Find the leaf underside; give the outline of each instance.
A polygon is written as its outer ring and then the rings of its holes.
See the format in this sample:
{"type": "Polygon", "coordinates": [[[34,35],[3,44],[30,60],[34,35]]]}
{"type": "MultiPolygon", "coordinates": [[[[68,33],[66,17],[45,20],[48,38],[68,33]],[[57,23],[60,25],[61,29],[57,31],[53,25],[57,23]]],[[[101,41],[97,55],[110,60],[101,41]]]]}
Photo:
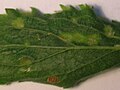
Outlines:
{"type": "Polygon", "coordinates": [[[12,82],[19,81],[21,82],[26,81],[30,81],[48,84],[55,85],[61,87],[67,88],[72,87],[99,73],[107,70],[111,70],[112,68],[116,68],[120,66],[120,23],[117,21],[109,21],[102,17],[96,15],[92,6],[86,5],[79,5],[79,9],[72,6],[68,6],[60,5],[63,10],[52,14],[45,14],[41,13],[37,8],[31,7],[32,11],[30,12],[26,12],[18,9],[6,8],[6,14],[0,14],[0,84],[8,84],[12,82]]]}

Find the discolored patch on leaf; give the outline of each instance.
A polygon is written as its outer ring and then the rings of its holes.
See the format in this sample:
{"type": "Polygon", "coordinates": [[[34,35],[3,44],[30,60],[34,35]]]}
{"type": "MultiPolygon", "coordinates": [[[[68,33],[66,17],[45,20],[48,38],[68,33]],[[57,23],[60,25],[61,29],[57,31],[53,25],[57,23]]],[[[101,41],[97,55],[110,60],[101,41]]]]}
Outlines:
{"type": "Polygon", "coordinates": [[[24,20],[22,18],[18,18],[15,20],[13,20],[12,25],[15,29],[20,29],[24,28],[24,20]]]}
{"type": "Polygon", "coordinates": [[[53,84],[55,84],[59,82],[59,78],[56,76],[51,76],[47,78],[47,82],[53,84]]]}
{"type": "Polygon", "coordinates": [[[24,56],[20,58],[19,59],[19,65],[21,66],[28,65],[32,64],[32,58],[28,56],[24,56]]]}
{"type": "Polygon", "coordinates": [[[104,30],[106,36],[110,37],[114,36],[115,32],[114,32],[112,27],[109,25],[105,25],[104,30]]]}
{"type": "Polygon", "coordinates": [[[100,35],[94,34],[93,35],[89,35],[87,36],[88,38],[88,44],[91,45],[98,45],[100,43],[101,39],[100,35]]]}

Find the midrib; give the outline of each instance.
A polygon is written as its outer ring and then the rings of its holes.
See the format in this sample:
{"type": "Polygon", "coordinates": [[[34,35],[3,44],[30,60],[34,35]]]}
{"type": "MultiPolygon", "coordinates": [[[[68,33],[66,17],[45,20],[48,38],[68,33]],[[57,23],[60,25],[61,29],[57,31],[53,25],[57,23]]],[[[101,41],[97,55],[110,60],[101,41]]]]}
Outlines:
{"type": "Polygon", "coordinates": [[[35,45],[31,45],[17,44],[10,44],[8,45],[0,45],[0,47],[7,47],[5,48],[10,47],[20,47],[33,48],[41,48],[50,49],[48,48],[55,49],[108,49],[112,50],[110,49],[116,50],[120,50],[120,46],[119,45],[117,46],[78,46],[72,47],[74,46],[70,47],[71,46],[66,47],[60,46],[61,47],[53,46],[43,46],[35,45]]]}

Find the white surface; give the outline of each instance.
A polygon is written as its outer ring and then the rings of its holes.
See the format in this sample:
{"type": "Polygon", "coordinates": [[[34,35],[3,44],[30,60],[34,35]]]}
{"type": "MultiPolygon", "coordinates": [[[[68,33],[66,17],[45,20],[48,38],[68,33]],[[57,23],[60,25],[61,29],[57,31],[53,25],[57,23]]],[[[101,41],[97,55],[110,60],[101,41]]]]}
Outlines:
{"type": "MultiPolygon", "coordinates": [[[[66,4],[77,5],[83,3],[87,3],[92,5],[101,7],[102,11],[104,12],[105,16],[111,19],[118,20],[120,21],[120,0],[0,0],[0,13],[4,13],[5,12],[4,9],[9,7],[14,8],[21,8],[25,10],[30,10],[29,6],[30,7],[34,7],[38,8],[43,12],[49,12],[51,13],[55,11],[56,10],[60,10],[59,4],[61,4],[68,5],[66,4]]],[[[116,70],[102,74],[90,79],[78,86],[70,89],[65,89],[68,90],[120,90],[120,69],[116,69],[116,70]]],[[[63,88],[61,88],[54,86],[42,84],[30,82],[25,82],[23,83],[14,83],[10,85],[0,85],[0,90],[63,90],[63,88]]]]}

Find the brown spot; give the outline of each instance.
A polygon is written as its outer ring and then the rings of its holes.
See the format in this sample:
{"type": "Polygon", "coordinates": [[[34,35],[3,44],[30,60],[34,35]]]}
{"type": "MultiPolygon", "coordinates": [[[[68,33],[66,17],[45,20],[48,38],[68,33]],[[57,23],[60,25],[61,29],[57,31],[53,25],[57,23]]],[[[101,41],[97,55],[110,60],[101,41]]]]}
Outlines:
{"type": "Polygon", "coordinates": [[[58,77],[56,76],[50,76],[49,78],[48,76],[47,82],[50,83],[55,84],[53,83],[58,83],[59,81],[58,77]]]}

